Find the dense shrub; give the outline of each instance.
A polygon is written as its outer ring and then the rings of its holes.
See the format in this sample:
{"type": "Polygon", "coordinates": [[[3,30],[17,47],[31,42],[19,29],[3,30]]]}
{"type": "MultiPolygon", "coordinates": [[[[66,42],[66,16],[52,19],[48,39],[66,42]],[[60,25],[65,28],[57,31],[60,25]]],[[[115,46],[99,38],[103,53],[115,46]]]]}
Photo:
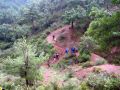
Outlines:
{"type": "Polygon", "coordinates": [[[3,89],[8,90],[15,90],[15,86],[13,85],[11,84],[13,83],[7,82],[9,83],[4,83],[3,87],[2,85],[3,89]]]}
{"type": "Polygon", "coordinates": [[[80,57],[79,55],[80,62],[85,62],[89,60],[90,60],[90,53],[97,49],[98,47],[96,42],[92,37],[84,36],[81,38],[80,47],[79,45],[80,57]]]}
{"type": "Polygon", "coordinates": [[[87,36],[83,36],[81,39],[80,46],[79,45],[80,52],[91,52],[98,48],[98,46],[95,40],[91,37],[87,36]]]}
{"type": "Polygon", "coordinates": [[[97,20],[92,21],[89,27],[87,33],[86,31],[86,35],[90,36],[95,40],[96,40],[98,44],[99,44],[101,49],[104,50],[109,50],[107,49],[111,46],[118,46],[120,45],[119,41],[120,43],[119,39],[120,35],[119,32],[120,24],[119,26],[120,20],[120,12],[118,12],[116,13],[111,16],[109,16],[97,19],[97,20]],[[117,44],[116,42],[117,40],[117,44]]]}
{"type": "Polygon", "coordinates": [[[80,57],[79,60],[80,63],[85,62],[90,60],[90,54],[88,53],[82,53],[81,56],[78,57],[80,57]]]}
{"type": "Polygon", "coordinates": [[[12,26],[14,25],[4,24],[2,25],[0,25],[0,40],[7,42],[12,42],[19,38],[22,38],[20,37],[24,36],[28,34],[29,31],[30,33],[29,27],[24,25],[22,26],[16,25],[12,26]]]}
{"type": "Polygon", "coordinates": [[[82,82],[80,85],[80,90],[90,90],[90,89],[86,82],[82,82]]]}
{"type": "Polygon", "coordinates": [[[112,59],[112,63],[117,64],[115,65],[120,65],[120,56],[119,55],[115,57],[113,61],[112,59]]]}
{"type": "Polygon", "coordinates": [[[0,41],[0,48],[1,50],[5,50],[11,48],[13,44],[13,42],[8,42],[0,41]]]}
{"type": "Polygon", "coordinates": [[[57,64],[52,65],[53,68],[59,70],[61,69],[62,70],[66,68],[69,64],[69,61],[71,60],[62,59],[64,60],[62,60],[57,64]]]}
{"type": "Polygon", "coordinates": [[[45,34],[41,34],[38,36],[36,36],[31,39],[33,40],[30,40],[30,43],[34,45],[37,49],[36,50],[36,56],[39,57],[42,52],[43,54],[46,55],[52,56],[53,55],[55,51],[52,44],[50,44],[45,40],[46,36],[45,34]],[[44,37],[44,35],[45,35],[45,36],[44,37]]]}
{"type": "Polygon", "coordinates": [[[89,86],[95,90],[119,90],[120,89],[119,85],[120,87],[120,78],[113,78],[106,74],[102,73],[100,74],[92,74],[87,78],[87,82],[88,86],[89,86]]]}

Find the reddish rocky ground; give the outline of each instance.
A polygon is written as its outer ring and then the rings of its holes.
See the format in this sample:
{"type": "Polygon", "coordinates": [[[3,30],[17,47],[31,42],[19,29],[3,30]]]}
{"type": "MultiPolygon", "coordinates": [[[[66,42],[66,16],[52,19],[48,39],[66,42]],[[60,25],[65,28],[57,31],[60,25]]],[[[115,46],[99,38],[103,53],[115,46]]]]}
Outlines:
{"type": "MultiPolygon", "coordinates": [[[[58,61],[62,60],[65,54],[64,51],[65,53],[65,48],[68,47],[66,48],[71,48],[73,46],[77,46],[79,45],[79,41],[80,41],[78,37],[75,37],[74,32],[70,27],[71,26],[67,25],[62,28],[60,28],[53,32],[49,35],[48,35],[47,39],[48,43],[54,44],[53,45],[57,53],[59,53],[60,57],[58,60],[53,60],[53,56],[50,60],[50,64],[54,64],[60,62],[58,61]],[[64,38],[64,39],[65,40],[61,41],[59,39],[62,35],[64,38]],[[55,37],[54,41],[53,39],[53,34],[55,37]]],[[[120,76],[120,66],[110,65],[111,64],[106,64],[104,65],[96,66],[96,68],[100,68],[102,72],[103,71],[106,71],[108,73],[112,73],[119,74],[120,76]]],[[[84,77],[90,73],[93,72],[94,68],[95,67],[89,67],[91,68],[81,69],[81,68],[74,73],[75,76],[79,78],[83,78],[84,77]]],[[[45,80],[45,81],[49,81],[51,76],[53,76],[51,70],[49,69],[47,70],[46,71],[44,76],[45,80]]],[[[93,53],[91,55],[91,62],[95,63],[97,60],[103,58],[93,53]]],[[[72,67],[74,67],[73,65],[72,67]]]]}

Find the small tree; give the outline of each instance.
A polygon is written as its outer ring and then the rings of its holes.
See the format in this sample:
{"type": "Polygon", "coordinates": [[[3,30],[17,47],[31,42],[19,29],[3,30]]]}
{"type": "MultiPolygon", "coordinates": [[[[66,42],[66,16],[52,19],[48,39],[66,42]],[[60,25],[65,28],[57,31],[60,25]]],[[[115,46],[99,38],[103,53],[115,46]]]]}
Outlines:
{"type": "Polygon", "coordinates": [[[76,7],[78,8],[72,8],[71,10],[67,11],[66,10],[63,16],[64,20],[65,23],[70,24],[71,22],[71,26],[73,29],[74,25],[74,21],[76,21],[76,20],[86,16],[86,10],[83,8],[79,6],[76,7]]]}
{"type": "Polygon", "coordinates": [[[39,71],[39,68],[37,67],[39,63],[42,63],[43,61],[48,59],[48,55],[45,55],[41,54],[40,57],[36,57],[35,52],[36,51],[35,47],[27,42],[26,39],[22,38],[24,39],[17,40],[19,41],[15,43],[15,54],[19,55],[15,58],[9,57],[7,61],[6,59],[5,65],[6,63],[6,69],[7,71],[5,72],[9,71],[9,73],[16,75],[16,74],[20,76],[20,77],[25,79],[26,85],[27,86],[31,86],[35,84],[37,82],[35,81],[41,80],[41,75],[39,71]]]}

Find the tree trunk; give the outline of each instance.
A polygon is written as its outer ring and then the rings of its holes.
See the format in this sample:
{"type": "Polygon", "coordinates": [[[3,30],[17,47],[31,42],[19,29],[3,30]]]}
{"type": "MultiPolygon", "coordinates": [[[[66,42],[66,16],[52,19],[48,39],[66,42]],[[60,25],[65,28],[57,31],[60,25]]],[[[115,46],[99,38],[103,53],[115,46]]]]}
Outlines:
{"type": "Polygon", "coordinates": [[[24,52],[24,57],[25,69],[25,76],[26,86],[29,86],[29,81],[27,77],[28,75],[28,64],[29,63],[28,60],[29,62],[28,58],[29,60],[28,55],[27,47],[24,52]]]}
{"type": "Polygon", "coordinates": [[[29,80],[27,78],[28,74],[27,70],[28,72],[28,56],[26,56],[25,65],[25,75],[26,83],[27,87],[29,84],[29,80]]]}
{"type": "Polygon", "coordinates": [[[72,20],[71,25],[72,30],[74,27],[74,22],[72,20]]]}

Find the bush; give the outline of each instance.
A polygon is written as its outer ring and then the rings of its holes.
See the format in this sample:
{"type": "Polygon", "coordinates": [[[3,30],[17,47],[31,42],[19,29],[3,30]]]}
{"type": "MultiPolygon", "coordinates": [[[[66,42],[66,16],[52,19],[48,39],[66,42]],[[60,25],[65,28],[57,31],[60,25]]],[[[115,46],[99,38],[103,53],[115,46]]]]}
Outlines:
{"type": "Polygon", "coordinates": [[[107,80],[106,81],[104,87],[105,89],[103,90],[120,90],[120,79],[115,78],[111,78],[107,80]]]}
{"type": "Polygon", "coordinates": [[[100,44],[100,49],[104,51],[109,49],[109,47],[114,46],[119,46],[120,44],[119,36],[120,36],[119,32],[120,24],[119,26],[120,20],[120,12],[116,12],[118,13],[115,13],[111,16],[109,16],[97,19],[91,22],[91,23],[86,33],[86,35],[92,37],[98,44],[99,46],[100,44]],[[117,44],[116,42],[117,40],[117,44]]]}
{"type": "Polygon", "coordinates": [[[80,57],[79,63],[80,61],[80,63],[88,61],[90,58],[90,54],[86,53],[83,53],[80,57]]]}
{"type": "Polygon", "coordinates": [[[90,61],[88,61],[82,64],[82,68],[94,66],[93,65],[90,61]]]}
{"type": "Polygon", "coordinates": [[[80,85],[80,90],[90,90],[86,82],[82,82],[80,85]]]}
{"type": "Polygon", "coordinates": [[[45,87],[45,90],[60,90],[60,88],[55,81],[54,83],[52,83],[48,86],[45,87]]]}
{"type": "Polygon", "coordinates": [[[97,60],[95,64],[96,66],[99,65],[106,64],[108,62],[104,59],[99,59],[101,60],[97,60]]]}
{"type": "Polygon", "coordinates": [[[45,90],[45,87],[44,86],[40,86],[35,89],[37,90],[45,90]]]}
{"type": "Polygon", "coordinates": [[[90,76],[86,79],[88,80],[86,80],[88,85],[92,88],[94,89],[92,90],[103,90],[105,82],[105,80],[103,80],[107,77],[103,78],[104,76],[100,74],[90,74],[90,76]]]}
{"type": "Polygon", "coordinates": [[[68,61],[69,63],[69,60],[64,59],[62,60],[57,64],[52,65],[52,67],[55,69],[59,69],[57,70],[61,69],[65,69],[69,64],[68,61]]]}
{"type": "Polygon", "coordinates": [[[12,47],[13,43],[12,42],[8,43],[9,42],[4,42],[0,41],[0,49],[3,50],[10,49],[8,48],[12,47]]]}
{"type": "Polygon", "coordinates": [[[15,90],[15,86],[13,85],[12,84],[12,83],[7,82],[3,84],[2,87],[6,90],[15,90]]]}
{"type": "Polygon", "coordinates": [[[71,84],[68,84],[68,85],[62,88],[61,90],[78,90],[80,89],[76,86],[71,84]]]}
{"type": "Polygon", "coordinates": [[[98,48],[96,41],[91,37],[87,36],[83,36],[81,39],[80,46],[79,48],[81,53],[84,52],[91,52],[98,48]]]}
{"type": "Polygon", "coordinates": [[[86,80],[87,84],[92,88],[94,89],[92,90],[119,90],[120,89],[119,85],[120,87],[120,78],[113,78],[108,75],[108,74],[101,73],[99,74],[91,74],[86,80]]]}
{"type": "Polygon", "coordinates": [[[112,64],[113,63],[117,65],[120,65],[120,56],[116,56],[114,60],[112,60],[112,64]]]}

